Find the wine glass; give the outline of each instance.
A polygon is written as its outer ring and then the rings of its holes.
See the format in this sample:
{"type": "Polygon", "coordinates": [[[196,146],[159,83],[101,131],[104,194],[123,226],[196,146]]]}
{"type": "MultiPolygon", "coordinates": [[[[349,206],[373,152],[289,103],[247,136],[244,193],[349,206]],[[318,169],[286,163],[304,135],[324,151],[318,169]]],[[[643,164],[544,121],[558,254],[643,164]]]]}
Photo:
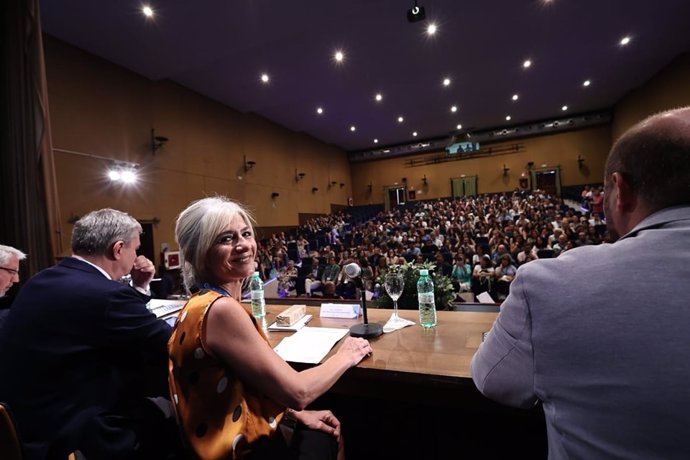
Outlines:
{"type": "Polygon", "coordinates": [[[396,272],[388,272],[385,277],[385,288],[388,294],[394,302],[394,311],[391,318],[392,321],[399,321],[398,311],[398,307],[397,302],[403,292],[404,286],[404,278],[402,273],[396,272]]]}

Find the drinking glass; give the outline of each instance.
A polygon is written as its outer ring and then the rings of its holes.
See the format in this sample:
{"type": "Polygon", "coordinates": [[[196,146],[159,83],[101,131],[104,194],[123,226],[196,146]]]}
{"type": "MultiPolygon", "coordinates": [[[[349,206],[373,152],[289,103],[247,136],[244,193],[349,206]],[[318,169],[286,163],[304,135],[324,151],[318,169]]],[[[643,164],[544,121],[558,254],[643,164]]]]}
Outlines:
{"type": "Polygon", "coordinates": [[[403,292],[404,286],[404,278],[402,273],[390,272],[385,275],[385,288],[388,294],[394,302],[394,310],[393,314],[391,318],[392,321],[399,321],[398,311],[398,307],[397,302],[403,292]]]}

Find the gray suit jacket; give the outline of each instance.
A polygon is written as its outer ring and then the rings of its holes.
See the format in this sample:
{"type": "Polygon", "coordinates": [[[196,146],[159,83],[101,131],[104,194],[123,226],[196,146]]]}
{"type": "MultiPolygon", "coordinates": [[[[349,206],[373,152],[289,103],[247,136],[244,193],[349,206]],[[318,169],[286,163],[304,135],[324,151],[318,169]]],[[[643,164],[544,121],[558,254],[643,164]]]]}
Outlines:
{"type": "Polygon", "coordinates": [[[480,347],[471,364],[473,378],[479,390],[488,397],[508,405],[528,408],[542,401],[546,418],[550,458],[641,458],[688,458],[690,454],[690,281],[690,206],[667,208],[650,216],[614,244],[581,247],[564,253],[557,258],[534,261],[520,268],[496,322],[486,340],[480,347]]]}

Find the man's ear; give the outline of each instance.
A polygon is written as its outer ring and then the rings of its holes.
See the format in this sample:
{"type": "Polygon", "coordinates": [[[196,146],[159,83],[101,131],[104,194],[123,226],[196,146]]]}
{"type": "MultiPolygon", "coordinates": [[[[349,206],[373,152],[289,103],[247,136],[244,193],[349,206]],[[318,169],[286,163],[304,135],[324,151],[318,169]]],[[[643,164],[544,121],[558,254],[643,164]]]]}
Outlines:
{"type": "Polygon", "coordinates": [[[110,250],[107,255],[112,259],[115,260],[119,260],[122,256],[123,250],[125,245],[124,241],[120,240],[118,240],[112,245],[110,250]]]}
{"type": "Polygon", "coordinates": [[[630,185],[630,184],[620,172],[614,172],[611,177],[612,184],[616,192],[616,200],[614,204],[620,213],[629,213],[635,210],[637,206],[637,197],[630,185]]]}

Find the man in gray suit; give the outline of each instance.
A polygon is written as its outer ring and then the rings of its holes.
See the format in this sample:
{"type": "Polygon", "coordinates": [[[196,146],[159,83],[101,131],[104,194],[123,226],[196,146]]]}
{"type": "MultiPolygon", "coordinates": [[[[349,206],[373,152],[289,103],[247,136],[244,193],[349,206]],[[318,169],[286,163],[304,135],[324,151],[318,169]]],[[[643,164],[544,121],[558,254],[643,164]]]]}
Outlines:
{"type": "Polygon", "coordinates": [[[477,388],[486,396],[507,405],[529,408],[542,401],[546,419],[550,459],[637,458],[688,458],[690,447],[690,299],[687,291],[690,279],[690,106],[652,116],[630,129],[613,146],[605,168],[605,212],[610,233],[616,243],[581,247],[562,253],[558,258],[535,261],[520,268],[492,330],[472,360],[472,375],[477,388]]]}

